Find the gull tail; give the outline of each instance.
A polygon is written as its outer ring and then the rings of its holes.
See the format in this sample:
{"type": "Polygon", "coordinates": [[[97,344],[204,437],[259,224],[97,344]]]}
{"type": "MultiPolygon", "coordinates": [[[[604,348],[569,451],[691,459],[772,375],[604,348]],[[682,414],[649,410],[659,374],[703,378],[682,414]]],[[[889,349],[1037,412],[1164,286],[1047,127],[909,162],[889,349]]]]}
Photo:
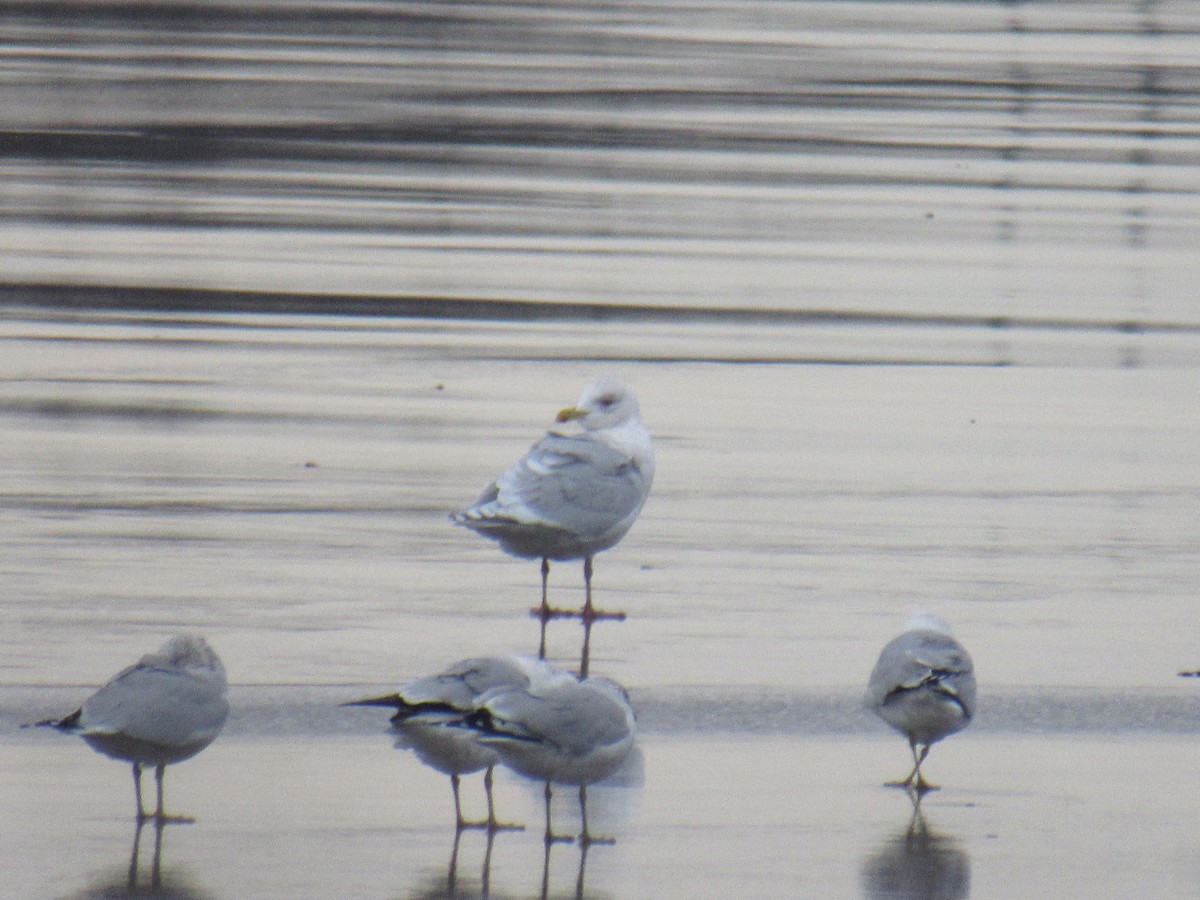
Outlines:
{"type": "Polygon", "coordinates": [[[450,703],[439,701],[411,702],[399,694],[391,694],[373,698],[368,698],[338,704],[342,707],[362,706],[391,708],[396,711],[391,721],[397,724],[418,715],[435,714],[446,714],[461,716],[464,711],[450,703]]]}
{"type": "Polygon", "coordinates": [[[65,732],[79,731],[79,722],[82,712],[82,708],[75,711],[66,717],[55,719],[48,719],[31,723],[26,723],[22,724],[21,728],[36,727],[52,727],[65,732]]]}
{"type": "Polygon", "coordinates": [[[391,694],[389,695],[339,703],[339,707],[367,706],[378,707],[386,707],[398,710],[403,709],[409,705],[401,698],[399,694],[391,694]]]}

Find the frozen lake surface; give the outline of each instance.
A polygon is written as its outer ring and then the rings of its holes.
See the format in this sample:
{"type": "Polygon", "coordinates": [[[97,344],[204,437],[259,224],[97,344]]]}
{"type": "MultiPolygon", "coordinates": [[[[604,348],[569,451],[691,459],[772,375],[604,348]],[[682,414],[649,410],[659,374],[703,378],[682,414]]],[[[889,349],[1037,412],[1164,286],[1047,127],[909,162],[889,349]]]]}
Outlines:
{"type": "MultiPolygon", "coordinates": [[[[1196,897],[1200,863],[1195,780],[1200,684],[1175,673],[1200,667],[1196,604],[1200,471],[1200,71],[1194,2],[1126,3],[305,4],[89,5],[58,16],[33,3],[9,11],[1,59],[0,234],[0,893],[5,896],[324,897],[1196,897]],[[447,779],[392,748],[381,711],[337,707],[470,655],[535,650],[538,571],[448,521],[602,371],[633,384],[659,454],[655,488],[634,530],[596,560],[596,601],[630,616],[595,628],[591,669],[627,684],[640,717],[640,769],[592,794],[593,825],[616,845],[543,849],[539,788],[500,774],[500,815],[530,824],[526,832],[455,837],[447,779]],[[198,822],[134,834],[128,771],[71,738],[19,724],[68,712],[110,674],[184,628],[206,634],[228,665],[233,710],[225,733],[205,753],[167,773],[168,805],[198,822]],[[981,691],[977,722],[932,751],[921,817],[886,781],[905,773],[907,746],[858,706],[875,654],[915,609],[944,615],[975,657],[981,691]]],[[[581,567],[564,562],[550,573],[556,602],[582,600],[581,567]]],[[[581,628],[552,622],[550,655],[573,666],[581,628]]],[[[575,799],[564,790],[555,816],[570,828],[575,799]]],[[[475,776],[463,788],[469,810],[483,803],[475,776]]]]}
{"type": "MultiPolygon", "coordinates": [[[[836,342],[825,327],[567,326],[219,315],[56,314],[26,310],[3,320],[4,520],[0,716],[7,877],[28,895],[107,896],[126,882],[133,835],[128,771],[63,735],[18,731],[17,724],[72,709],[93,686],[179,628],[206,633],[229,666],[234,710],[226,733],[200,757],[168,773],[169,802],[200,821],[162,834],[161,881],[179,896],[538,896],[659,896],[790,896],[805,888],[836,896],[1000,896],[1053,889],[1056,896],[1192,896],[1200,848],[1188,825],[1200,810],[1187,790],[1200,720],[1200,687],[1175,675],[1196,666],[1194,592],[1200,369],[1183,363],[1188,339],[1175,335],[1161,364],[1121,367],[1122,346],[1153,356],[1159,337],[1112,332],[1068,353],[1076,336],[1061,336],[1061,366],[686,361],[682,349],[721,341],[751,356],[777,340],[835,348],[872,346],[869,327],[836,342]],[[625,682],[641,715],[642,782],[593,790],[593,823],[619,837],[615,847],[541,849],[538,790],[503,774],[497,787],[503,814],[532,824],[525,834],[463,834],[456,857],[447,780],[391,748],[381,712],[336,707],[468,655],[536,649],[537,564],[508,557],[445,518],[530,443],[594,370],[615,370],[636,386],[658,447],[659,472],[649,504],[627,539],[596,559],[597,601],[629,611],[628,622],[595,626],[592,669],[625,682]],[[857,705],[875,655],[902,619],[918,607],[946,615],[975,656],[981,684],[979,721],[933,751],[928,774],[946,787],[923,802],[929,833],[908,839],[909,801],[880,784],[903,773],[908,748],[857,705]],[[645,345],[678,357],[612,361],[598,349],[645,345]]],[[[968,353],[977,333],[891,332],[942,353],[968,353]]],[[[580,646],[578,623],[551,623],[550,655],[571,666],[580,646]]],[[[579,566],[555,564],[550,581],[559,603],[582,599],[579,566]]],[[[1046,353],[1045,334],[1006,334],[1013,355],[1046,353]]],[[[142,836],[143,881],[151,865],[151,827],[142,836]]],[[[467,803],[481,803],[476,779],[468,779],[467,803]]],[[[568,790],[556,815],[574,821],[568,790]]]]}

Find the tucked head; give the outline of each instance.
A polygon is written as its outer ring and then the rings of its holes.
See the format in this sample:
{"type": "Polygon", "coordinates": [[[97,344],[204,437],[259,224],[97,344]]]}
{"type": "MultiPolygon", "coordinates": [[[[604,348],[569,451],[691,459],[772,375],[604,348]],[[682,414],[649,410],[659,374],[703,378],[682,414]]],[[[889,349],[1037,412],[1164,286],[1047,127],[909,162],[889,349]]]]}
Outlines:
{"type": "Polygon", "coordinates": [[[630,388],[618,379],[606,376],[593,381],[584,390],[575,406],[562,409],[557,416],[557,421],[562,422],[578,420],[584,429],[591,431],[616,426],[641,416],[637,400],[630,388]]]}
{"type": "Polygon", "coordinates": [[[225,669],[219,658],[204,638],[194,635],[183,634],[171,638],[160,647],[156,655],[181,668],[209,670],[218,675],[221,681],[225,681],[225,669]]]}
{"type": "Polygon", "coordinates": [[[919,612],[912,615],[904,624],[899,633],[905,633],[919,630],[930,631],[953,637],[951,626],[943,618],[928,612],[919,612]]]}

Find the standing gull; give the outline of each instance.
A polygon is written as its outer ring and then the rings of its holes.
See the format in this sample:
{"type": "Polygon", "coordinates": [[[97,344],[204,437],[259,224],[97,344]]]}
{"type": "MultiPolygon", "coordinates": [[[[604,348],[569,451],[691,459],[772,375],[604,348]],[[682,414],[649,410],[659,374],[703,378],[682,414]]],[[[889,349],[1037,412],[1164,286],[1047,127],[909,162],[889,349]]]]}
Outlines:
{"type": "Polygon", "coordinates": [[[923,779],[920,767],[934,743],[966,727],[975,713],[976,686],[972,660],[967,651],[953,636],[949,625],[939,617],[921,612],[910,619],[899,634],[884,647],[870,677],[864,703],[893,728],[908,738],[915,766],[906,778],[893,784],[922,793],[935,787],[923,779]]]}
{"type": "Polygon", "coordinates": [[[480,696],[487,690],[504,686],[522,689],[530,683],[530,673],[545,663],[513,657],[466,658],[438,674],[410,682],[394,694],[350,702],[346,706],[384,706],[397,710],[390,721],[398,734],[396,747],[412,749],[423,763],[451,777],[457,828],[487,828],[491,830],[519,827],[499,824],[495,818],[493,795],[493,769],[499,758],[495,749],[479,740],[476,731],[461,727],[463,719],[473,711],[480,696]],[[460,799],[460,777],[486,769],[484,780],[488,813],[486,821],[470,822],[463,816],[460,799]]]}
{"type": "Polygon", "coordinates": [[[507,766],[523,776],[545,783],[546,844],[574,839],[553,833],[551,822],[552,783],[578,785],[581,817],[580,844],[612,841],[592,836],[587,825],[586,786],[615,774],[630,754],[635,736],[635,716],[624,689],[611,679],[597,677],[580,679],[571,673],[547,667],[533,676],[527,687],[502,686],[486,692],[479,699],[477,712],[467,722],[480,733],[480,740],[494,747],[507,766]]]}
{"type": "Polygon", "coordinates": [[[132,762],[138,821],[192,821],[185,817],[167,817],[163,807],[163,779],[165,766],[191,758],[207,747],[220,733],[228,714],[226,673],[219,658],[203,638],[183,634],[169,639],[156,653],[145,655],[135,664],[120,672],[84,702],[80,708],[64,718],[42,721],[34,724],[79,734],[93,749],[115,759],[132,762]],[[141,784],[142,767],[154,765],[158,801],[154,814],[143,812],[141,784]]]}
{"type": "Polygon", "coordinates": [[[580,674],[587,675],[588,641],[592,622],[605,618],[624,619],[624,613],[597,610],[592,604],[591,583],[594,555],[617,544],[636,520],[648,495],[654,475],[655,460],[650,436],[641,420],[638,402],[630,389],[616,378],[604,377],[589,384],[576,405],[558,412],[558,423],[579,422],[578,433],[549,432],[518,461],[487,487],[471,507],[451,515],[452,520],[498,542],[505,552],[523,558],[541,558],[542,603],[535,612],[542,622],[538,657],[545,658],[546,621],[558,616],[579,616],[585,625],[585,641],[580,674]],[[582,559],[585,585],[585,604],[579,612],[551,608],[546,595],[550,561],[582,559]]]}

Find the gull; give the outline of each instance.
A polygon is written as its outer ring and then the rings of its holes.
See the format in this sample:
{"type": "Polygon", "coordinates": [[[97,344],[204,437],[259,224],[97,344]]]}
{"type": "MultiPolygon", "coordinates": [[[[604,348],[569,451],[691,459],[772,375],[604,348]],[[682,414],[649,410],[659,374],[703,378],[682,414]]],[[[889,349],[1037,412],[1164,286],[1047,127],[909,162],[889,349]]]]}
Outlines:
{"type": "Polygon", "coordinates": [[[541,620],[540,659],[545,657],[546,622],[553,617],[580,616],[585,626],[585,650],[580,674],[587,675],[587,640],[592,622],[601,619],[624,619],[624,613],[597,610],[592,604],[591,583],[594,555],[615,545],[622,539],[637,518],[650,491],[656,465],[651,439],[641,419],[638,403],[631,389],[615,378],[603,377],[586,386],[576,405],[559,411],[557,423],[577,422],[580,428],[576,433],[549,432],[519,460],[487,487],[470,507],[451,515],[452,521],[498,542],[505,553],[524,558],[541,559],[542,599],[535,613],[541,620]],[[582,559],[586,602],[579,612],[551,608],[546,597],[550,560],[561,561],[582,559]]]}
{"type": "Polygon", "coordinates": [[[345,706],[381,706],[397,710],[390,722],[399,735],[395,746],[413,750],[421,762],[451,777],[457,829],[480,828],[494,830],[523,827],[498,823],[494,812],[493,771],[499,757],[495,749],[479,740],[475,731],[460,727],[464,718],[474,711],[476,702],[485,691],[503,686],[521,688],[529,684],[532,671],[544,663],[517,657],[476,657],[459,661],[438,674],[412,681],[393,694],[349,702],[345,706]],[[460,776],[486,769],[484,780],[488,813],[486,821],[472,823],[463,816],[460,798],[460,776]]]}
{"type": "Polygon", "coordinates": [[[934,743],[966,727],[975,713],[976,687],[972,660],[967,651],[953,636],[949,625],[939,617],[920,612],[907,621],[900,634],[884,647],[872,672],[864,701],[867,706],[894,729],[909,739],[915,767],[906,778],[893,784],[921,793],[935,788],[923,779],[920,767],[934,743]]]}
{"type": "Polygon", "coordinates": [[[33,723],[80,735],[94,750],[112,758],[132,762],[138,823],[153,817],[159,823],[168,821],[189,822],[191,818],[165,815],[163,805],[164,767],[193,757],[213,742],[220,732],[228,715],[226,672],[219,658],[202,637],[181,634],[165,642],[156,653],[144,655],[137,663],[119,672],[67,717],[33,723]],[[157,789],[157,804],[154,814],[143,811],[141,781],[143,766],[154,766],[157,789]]]}
{"type": "Polygon", "coordinates": [[[503,763],[518,774],[545,783],[546,844],[574,839],[553,833],[551,823],[552,783],[578,785],[581,820],[580,844],[585,847],[596,842],[612,843],[611,839],[592,836],[587,825],[586,786],[615,774],[632,751],[635,733],[635,716],[625,690],[614,681],[603,677],[578,678],[573,674],[547,665],[535,673],[527,686],[502,686],[485,692],[478,700],[476,713],[466,722],[479,732],[481,742],[494,747],[503,763]]]}

